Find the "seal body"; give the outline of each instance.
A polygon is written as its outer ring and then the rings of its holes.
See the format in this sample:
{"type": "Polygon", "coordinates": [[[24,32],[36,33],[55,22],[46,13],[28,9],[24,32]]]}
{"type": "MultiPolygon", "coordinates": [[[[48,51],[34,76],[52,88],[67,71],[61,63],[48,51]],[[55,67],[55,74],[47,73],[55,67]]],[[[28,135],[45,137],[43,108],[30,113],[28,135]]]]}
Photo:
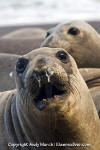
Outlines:
{"type": "Polygon", "coordinates": [[[51,33],[47,35],[48,35],[42,44],[41,47],[44,47],[49,46],[47,47],[63,48],[69,52],[74,58],[79,68],[99,68],[100,66],[100,43],[100,36],[92,26],[91,26],[87,23],[83,21],[74,21],[70,22],[65,22],[58,25],[51,30],[47,32],[51,33]]]}
{"type": "Polygon", "coordinates": [[[94,102],[100,118],[100,69],[98,68],[99,69],[95,68],[82,68],[80,69],[79,70],[87,85],[89,89],[94,102]]]}
{"type": "MultiPolygon", "coordinates": [[[[47,47],[45,46],[52,47],[56,47],[54,48],[60,47],[58,48],[63,48],[71,54],[74,58],[79,68],[85,68],[83,69],[81,69],[81,73],[87,84],[90,90],[93,86],[94,91],[92,94],[94,102],[96,102],[97,101],[96,105],[98,109],[98,107],[100,102],[99,100],[99,96],[100,95],[96,96],[97,94],[96,87],[99,86],[100,82],[99,81],[99,69],[95,69],[100,67],[100,35],[96,32],[94,28],[87,23],[83,21],[74,21],[70,22],[67,22],[61,23],[55,27],[49,30],[48,30],[47,34],[48,33],[44,41],[41,45],[41,47],[47,47]],[[87,67],[88,68],[96,68],[94,69],[84,69],[87,67]],[[97,100],[98,98],[98,101],[97,100]]],[[[100,109],[99,107],[98,112],[100,109]]]]}
{"type": "MultiPolygon", "coordinates": [[[[16,64],[15,71],[16,86],[16,90],[4,92],[0,93],[0,148],[3,150],[14,149],[11,145],[13,143],[27,143],[24,149],[41,150],[47,150],[47,147],[43,146],[35,147],[30,146],[30,143],[46,143],[48,144],[53,143],[53,146],[48,146],[48,150],[59,150],[57,149],[66,150],[76,150],[77,147],[66,146],[60,147],[58,143],[80,143],[82,150],[83,150],[82,144],[90,144],[85,148],[88,150],[93,150],[100,149],[100,123],[96,109],[88,89],[77,68],[76,64],[74,60],[65,50],[57,48],[58,49],[50,48],[42,48],[33,51],[19,58],[16,64]]],[[[23,149],[22,146],[20,145],[15,149],[23,149]]],[[[81,150],[79,146],[77,149],[81,150]]]]}
{"type": "Polygon", "coordinates": [[[82,76],[87,84],[89,88],[91,88],[95,86],[100,86],[100,69],[98,68],[80,68],[79,70],[82,76]]]}
{"type": "Polygon", "coordinates": [[[4,53],[0,53],[0,92],[4,92],[3,91],[15,89],[15,83],[13,75],[14,67],[19,56],[19,55],[8,54],[4,53]]]}
{"type": "Polygon", "coordinates": [[[45,30],[40,28],[28,27],[30,28],[21,28],[13,31],[5,35],[0,38],[0,52],[5,53],[15,54],[19,55],[23,55],[31,51],[36,48],[40,47],[41,42],[44,40],[45,34],[45,30]]]}

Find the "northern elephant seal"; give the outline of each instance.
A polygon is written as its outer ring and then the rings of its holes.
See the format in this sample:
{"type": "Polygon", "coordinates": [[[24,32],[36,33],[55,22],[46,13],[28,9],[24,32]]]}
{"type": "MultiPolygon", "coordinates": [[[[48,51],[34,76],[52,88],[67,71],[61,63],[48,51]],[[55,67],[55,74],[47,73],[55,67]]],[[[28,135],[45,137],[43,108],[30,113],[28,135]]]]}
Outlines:
{"type": "Polygon", "coordinates": [[[48,30],[46,38],[44,41],[41,46],[42,47],[46,47],[64,48],[66,51],[69,47],[69,51],[68,51],[74,58],[77,63],[78,67],[81,68],[87,68],[85,67],[92,68],[96,68],[100,67],[100,36],[92,26],[91,26],[87,23],[83,21],[73,21],[71,22],[65,22],[58,25],[49,31],[48,30]]]}
{"type": "MultiPolygon", "coordinates": [[[[100,121],[94,104],[86,84],[85,83],[78,70],[76,64],[74,60],[65,50],[57,48],[58,49],[50,48],[42,48],[33,51],[19,58],[16,64],[15,72],[16,86],[16,90],[0,93],[0,148],[3,150],[14,149],[10,144],[17,143],[43,143],[43,142],[48,144],[52,143],[55,144],[47,149],[52,150],[52,149],[57,150],[59,149],[64,150],[76,150],[75,144],[79,143],[81,145],[76,149],[83,150],[82,144],[89,144],[86,148],[88,150],[93,150],[100,149],[100,121]],[[67,145],[59,147],[59,143],[63,144],[74,143],[73,147],[67,145]],[[7,147],[9,142],[9,148],[7,147]]],[[[26,144],[26,149],[44,150],[48,147],[29,147],[28,148],[26,144]]],[[[20,146],[16,145],[19,146],[15,149],[21,149],[21,144],[20,146]]]]}
{"type": "Polygon", "coordinates": [[[43,39],[45,36],[45,30],[44,30],[40,28],[31,27],[29,28],[21,28],[11,32],[3,36],[2,35],[2,39],[28,39],[26,40],[31,39],[43,39]]]}
{"type": "Polygon", "coordinates": [[[100,86],[100,69],[98,68],[80,68],[79,70],[87,85],[89,89],[96,86],[100,86]]]}
{"type": "Polygon", "coordinates": [[[15,85],[14,78],[10,76],[12,76],[12,73],[14,69],[14,67],[19,56],[19,55],[12,54],[0,53],[0,92],[6,91],[7,90],[11,90],[15,88],[15,85]]]}
{"type": "MultiPolygon", "coordinates": [[[[1,52],[0,57],[0,92],[6,91],[9,90],[15,89],[15,83],[13,74],[15,63],[16,65],[16,61],[20,55],[7,54],[3,53],[3,55],[1,52]]],[[[90,68],[86,69],[88,68],[81,68],[83,69],[79,69],[79,70],[85,81],[92,95],[92,97],[98,112],[100,111],[100,102],[99,98],[100,96],[99,92],[99,87],[97,88],[98,87],[96,86],[100,86],[100,69],[90,68]],[[91,89],[92,87],[93,89],[93,90],[91,89]],[[96,91],[97,89],[98,89],[98,91],[96,91]]],[[[99,116],[100,118],[100,113],[99,116]]]]}
{"type": "Polygon", "coordinates": [[[0,38],[0,52],[5,53],[10,53],[19,55],[23,55],[27,53],[36,48],[40,47],[41,42],[43,41],[45,37],[45,32],[47,32],[43,29],[39,28],[32,27],[34,28],[24,28],[18,29],[9,33],[5,35],[0,38]]]}
{"type": "Polygon", "coordinates": [[[94,102],[100,118],[100,69],[98,68],[82,68],[80,69],[79,70],[86,83],[88,87],[94,102]]]}

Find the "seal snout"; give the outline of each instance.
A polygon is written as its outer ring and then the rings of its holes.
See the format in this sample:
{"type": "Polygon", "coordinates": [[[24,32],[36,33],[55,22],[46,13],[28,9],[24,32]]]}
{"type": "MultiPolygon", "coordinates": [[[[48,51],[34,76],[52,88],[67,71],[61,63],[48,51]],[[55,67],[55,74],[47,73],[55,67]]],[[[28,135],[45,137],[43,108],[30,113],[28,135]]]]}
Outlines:
{"type": "Polygon", "coordinates": [[[55,72],[49,67],[48,67],[43,70],[39,72],[40,71],[36,71],[34,70],[32,74],[33,75],[33,79],[34,77],[36,81],[37,79],[38,84],[37,89],[38,93],[34,99],[34,103],[36,107],[40,110],[41,110],[47,106],[47,105],[51,103],[55,100],[60,99],[58,98],[65,94],[65,90],[60,90],[62,89],[58,88],[57,84],[61,84],[60,83],[56,83],[55,80],[56,79],[55,76],[55,72]]]}
{"type": "Polygon", "coordinates": [[[55,48],[56,52],[53,50],[49,50],[46,48],[45,47],[46,52],[42,51],[41,50],[38,54],[38,51],[35,51],[35,56],[31,54],[29,54],[23,57],[19,58],[16,64],[16,79],[20,84],[18,85],[19,89],[20,89],[24,90],[21,92],[25,93],[24,92],[26,93],[26,97],[29,96],[29,97],[36,107],[40,110],[44,109],[47,105],[56,104],[57,104],[63,100],[64,100],[66,95],[68,92],[68,75],[65,68],[65,63],[66,65],[69,61],[69,57],[67,53],[64,50],[60,49],[56,49],[55,48]]]}
{"type": "Polygon", "coordinates": [[[56,86],[52,85],[51,82],[49,82],[45,83],[39,90],[39,92],[38,96],[35,97],[34,102],[36,107],[41,110],[47,106],[47,105],[51,103],[55,100],[56,100],[58,96],[65,94],[65,91],[57,89],[56,86]]]}
{"type": "Polygon", "coordinates": [[[50,82],[51,78],[52,74],[53,76],[54,71],[49,68],[46,68],[45,70],[38,72],[40,71],[34,70],[31,76],[32,79],[33,77],[36,81],[37,79],[37,81],[39,85],[40,88],[42,84],[43,85],[45,82],[50,82]]]}

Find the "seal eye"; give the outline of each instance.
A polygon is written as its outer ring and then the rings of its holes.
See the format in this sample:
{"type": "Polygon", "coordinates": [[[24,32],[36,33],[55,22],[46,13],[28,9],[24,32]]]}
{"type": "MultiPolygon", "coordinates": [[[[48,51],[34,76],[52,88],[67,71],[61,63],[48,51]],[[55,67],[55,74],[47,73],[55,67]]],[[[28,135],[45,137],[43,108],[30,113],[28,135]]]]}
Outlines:
{"type": "Polygon", "coordinates": [[[46,39],[49,35],[50,37],[50,32],[47,32],[45,37],[46,39]]]}
{"type": "Polygon", "coordinates": [[[63,62],[67,62],[68,57],[67,53],[64,52],[64,51],[60,51],[56,53],[56,57],[62,61],[63,62]]]}
{"type": "Polygon", "coordinates": [[[23,58],[19,58],[16,64],[16,71],[19,73],[23,73],[27,65],[28,61],[27,59],[23,58]]]}
{"type": "Polygon", "coordinates": [[[72,27],[68,30],[68,34],[74,35],[78,35],[80,32],[80,30],[74,27],[72,27]]]}

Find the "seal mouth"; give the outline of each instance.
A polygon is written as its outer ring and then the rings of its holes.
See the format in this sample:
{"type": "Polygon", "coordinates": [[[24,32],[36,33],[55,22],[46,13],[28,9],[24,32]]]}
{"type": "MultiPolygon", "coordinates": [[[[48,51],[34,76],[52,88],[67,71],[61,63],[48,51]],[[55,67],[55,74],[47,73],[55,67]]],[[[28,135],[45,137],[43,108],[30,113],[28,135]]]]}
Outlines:
{"type": "Polygon", "coordinates": [[[59,89],[54,85],[51,84],[53,83],[48,82],[46,83],[39,89],[39,93],[38,94],[35,98],[34,101],[35,105],[39,110],[43,110],[46,106],[54,101],[63,99],[66,93],[66,91],[65,90],[61,90],[59,89]]]}

